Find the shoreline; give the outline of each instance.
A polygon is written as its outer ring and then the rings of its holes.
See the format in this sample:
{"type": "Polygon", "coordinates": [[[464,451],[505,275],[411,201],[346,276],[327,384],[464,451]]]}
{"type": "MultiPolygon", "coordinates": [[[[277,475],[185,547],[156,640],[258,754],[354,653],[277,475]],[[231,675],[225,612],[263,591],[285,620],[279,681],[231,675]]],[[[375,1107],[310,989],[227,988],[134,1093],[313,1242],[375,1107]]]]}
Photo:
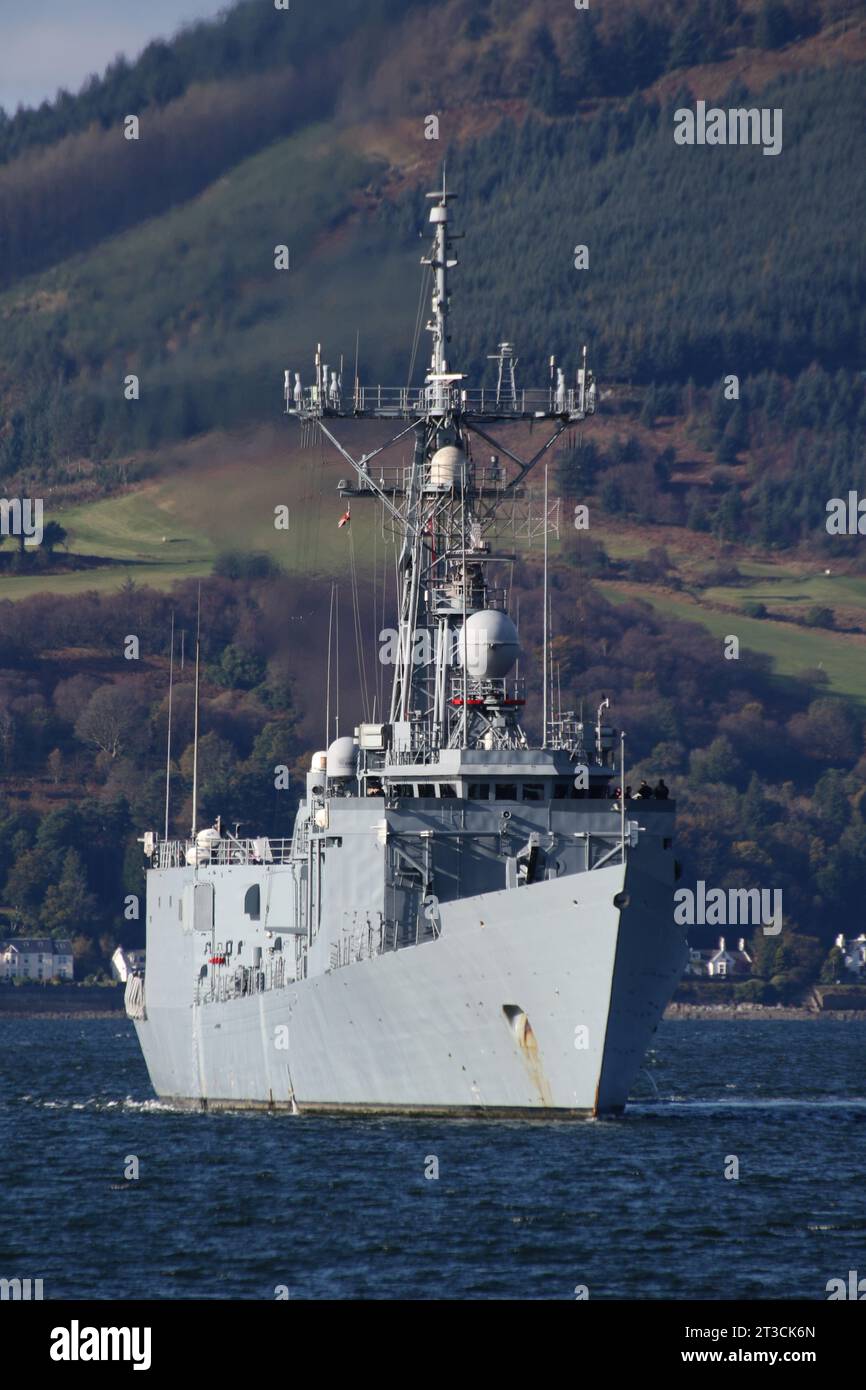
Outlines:
{"type": "Polygon", "coordinates": [[[83,1020],[102,1019],[126,1020],[126,1010],[122,1009],[44,1010],[6,1010],[0,1009],[0,1021],[21,1019],[66,1020],[85,1019],[83,1020]]]}
{"type": "MultiPolygon", "coordinates": [[[[684,1003],[673,1003],[667,1006],[663,1015],[663,1021],[775,1021],[818,1021],[825,1019],[836,1021],[866,1021],[866,1010],[820,1010],[803,1006],[745,1004],[723,1004],[711,1005],[684,1003]]],[[[71,1010],[67,1009],[27,1009],[5,1010],[0,1007],[0,1023],[5,1019],[84,1020],[103,1020],[128,1021],[124,1008],[71,1010]]]]}
{"type": "Polygon", "coordinates": [[[829,1019],[839,1021],[849,1021],[866,1020],[866,1010],[847,1010],[821,1009],[800,1005],[722,1004],[711,1005],[673,1002],[667,1006],[663,1015],[665,1021],[698,1020],[713,1021],[746,1019],[751,1021],[794,1020],[799,1021],[829,1019]]]}

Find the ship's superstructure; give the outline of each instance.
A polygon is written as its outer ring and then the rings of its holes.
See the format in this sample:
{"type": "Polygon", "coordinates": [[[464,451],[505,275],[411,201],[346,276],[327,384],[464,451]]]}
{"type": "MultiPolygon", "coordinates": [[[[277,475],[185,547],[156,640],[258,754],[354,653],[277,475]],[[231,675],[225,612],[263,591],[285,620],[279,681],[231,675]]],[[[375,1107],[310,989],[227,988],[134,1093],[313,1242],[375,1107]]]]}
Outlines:
{"type": "Polygon", "coordinates": [[[526,691],[516,672],[521,644],[502,580],[509,559],[498,551],[496,521],[564,431],[595,413],[595,385],[583,351],[572,385],[553,361],[547,388],[519,390],[513,343],[499,344],[496,388],[474,388],[448,362],[449,273],[457,264],[449,221],[451,196],[444,187],[430,196],[433,245],[424,263],[432,281],[430,366],[421,387],[345,386],[317,349],[313,383],[286,372],[286,412],[332,443],[351,470],[339,487],[347,502],[373,498],[399,536],[399,609],[391,649],[376,655],[394,665],[389,707],[313,756],[291,840],[241,839],[215,827],[178,842],[148,834],[147,973],[128,982],[127,1000],[158,1095],[199,1104],[289,1106],[296,1110],[594,1115],[620,1112],[686,955],[682,933],[672,924],[673,802],[615,798],[619,745],[603,700],[592,725],[552,709],[545,647],[541,736],[534,747],[524,725],[526,691]],[[345,419],[395,421],[392,438],[356,459],[338,435],[345,419]],[[522,420],[546,429],[534,456],[524,460],[490,431],[522,420]],[[410,461],[388,461],[411,444],[410,461]]]}

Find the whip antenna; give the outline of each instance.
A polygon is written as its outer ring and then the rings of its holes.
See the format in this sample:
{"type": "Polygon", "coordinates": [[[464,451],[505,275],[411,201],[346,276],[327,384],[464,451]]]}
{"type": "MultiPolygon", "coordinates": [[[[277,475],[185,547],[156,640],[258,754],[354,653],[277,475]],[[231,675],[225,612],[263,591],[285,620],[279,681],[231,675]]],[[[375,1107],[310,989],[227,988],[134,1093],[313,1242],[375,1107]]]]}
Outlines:
{"type": "Polygon", "coordinates": [[[172,718],[174,638],[175,618],[172,611],[171,622],[170,677],[169,684],[168,715],[166,774],[165,817],[165,839],[167,842],[169,835],[170,778],[171,744],[172,718]]]}
{"type": "Polygon", "coordinates": [[[195,841],[197,830],[197,805],[198,783],[197,769],[199,726],[200,657],[201,584],[199,582],[198,593],[195,662],[194,738],[193,775],[192,813],[192,837],[195,841]]]}

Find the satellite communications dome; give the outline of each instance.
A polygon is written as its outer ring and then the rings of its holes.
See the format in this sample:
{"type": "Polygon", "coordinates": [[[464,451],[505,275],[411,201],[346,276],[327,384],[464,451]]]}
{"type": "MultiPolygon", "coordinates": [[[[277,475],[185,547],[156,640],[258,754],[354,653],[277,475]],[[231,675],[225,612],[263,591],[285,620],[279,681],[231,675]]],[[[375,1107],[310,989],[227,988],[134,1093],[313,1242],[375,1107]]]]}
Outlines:
{"type": "Polygon", "coordinates": [[[317,751],[313,756],[311,762],[311,771],[327,772],[327,759],[328,755],[326,751],[317,751]]]}
{"type": "Polygon", "coordinates": [[[467,618],[465,632],[460,634],[459,647],[461,665],[466,652],[466,674],[477,679],[500,679],[508,675],[520,655],[519,639],[516,627],[510,617],[502,611],[493,609],[476,612],[467,618]]]}
{"type": "Polygon", "coordinates": [[[209,827],[197,832],[195,839],[195,843],[186,849],[185,858],[188,865],[206,864],[211,862],[212,855],[219,843],[221,838],[220,832],[214,827],[209,827]]]}
{"type": "Polygon", "coordinates": [[[429,485],[438,488],[446,488],[455,487],[462,490],[466,469],[466,457],[463,450],[453,445],[448,445],[437,450],[433,455],[430,462],[429,485]]]}
{"type": "Polygon", "coordinates": [[[358,749],[354,739],[349,736],[342,736],[330,744],[327,754],[327,774],[329,778],[337,779],[350,778],[355,776],[357,769],[357,763],[358,749]]]}

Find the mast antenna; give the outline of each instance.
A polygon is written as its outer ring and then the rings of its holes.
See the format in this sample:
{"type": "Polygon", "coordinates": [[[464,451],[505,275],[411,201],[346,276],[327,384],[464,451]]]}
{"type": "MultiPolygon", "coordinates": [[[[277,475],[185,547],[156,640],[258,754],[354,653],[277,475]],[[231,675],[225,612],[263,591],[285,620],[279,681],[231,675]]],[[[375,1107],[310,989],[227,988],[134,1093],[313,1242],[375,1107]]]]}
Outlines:
{"type": "Polygon", "coordinates": [[[545,460],[544,473],[544,568],[543,591],[544,610],[543,623],[543,727],[542,748],[547,748],[548,742],[548,688],[549,680],[548,657],[549,638],[548,605],[549,551],[547,516],[548,516],[548,464],[545,460]]]}
{"type": "Polygon", "coordinates": [[[197,765],[198,755],[199,723],[200,662],[200,628],[201,606],[201,583],[198,587],[197,618],[195,656],[195,688],[194,711],[194,747],[193,770],[192,817],[192,839],[195,840],[197,832],[197,811],[198,777],[197,765]]]}
{"type": "Polygon", "coordinates": [[[461,490],[461,542],[462,554],[461,558],[462,572],[462,644],[463,648],[462,673],[462,736],[461,747],[465,749],[468,745],[468,674],[469,646],[467,626],[467,583],[465,505],[465,485],[461,490]]]}
{"type": "Polygon", "coordinates": [[[339,586],[335,585],[335,731],[334,736],[336,740],[339,736],[340,698],[340,620],[339,597],[339,586]]]}
{"type": "Polygon", "coordinates": [[[621,852],[622,864],[626,863],[625,842],[625,806],[626,798],[624,753],[625,733],[621,731],[620,738],[620,810],[621,832],[621,852]]]}
{"type": "Polygon", "coordinates": [[[170,676],[169,685],[168,714],[166,773],[165,813],[165,841],[169,836],[170,782],[170,778],[173,685],[173,668],[175,615],[172,611],[171,620],[170,676]]]}
{"type": "Polygon", "coordinates": [[[327,667],[326,698],[325,737],[325,748],[329,747],[331,741],[330,732],[330,705],[331,683],[332,640],[334,609],[334,596],[335,584],[332,580],[330,599],[329,614],[327,667]]]}

